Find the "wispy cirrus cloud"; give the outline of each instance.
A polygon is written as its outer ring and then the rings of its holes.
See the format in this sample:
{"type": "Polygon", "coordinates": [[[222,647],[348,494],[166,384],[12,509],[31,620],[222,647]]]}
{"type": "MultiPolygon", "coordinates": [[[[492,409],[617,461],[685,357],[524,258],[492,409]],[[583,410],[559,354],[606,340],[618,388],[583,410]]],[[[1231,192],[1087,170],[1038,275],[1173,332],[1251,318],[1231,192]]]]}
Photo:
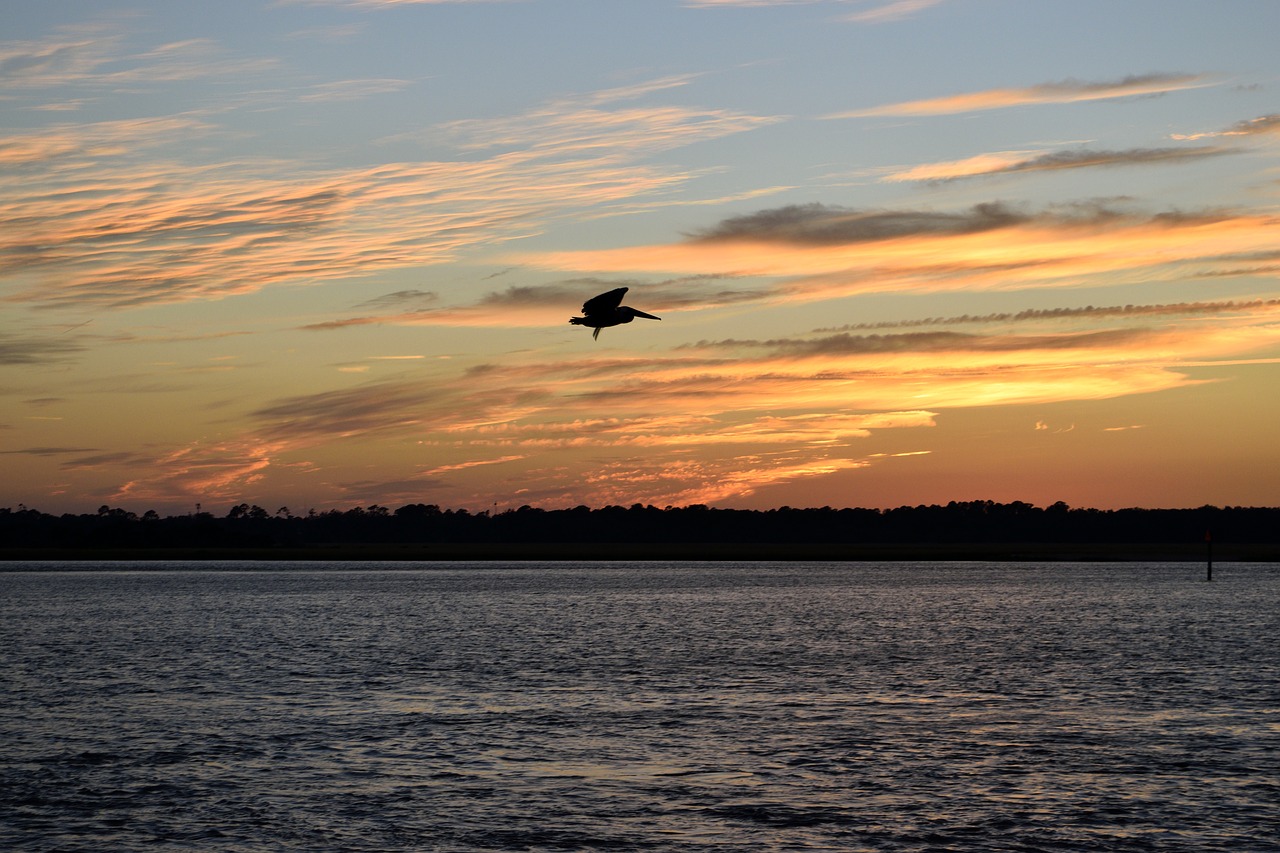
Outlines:
{"type": "MultiPolygon", "coordinates": [[[[0,136],[0,164],[10,167],[0,179],[0,272],[12,278],[7,299],[41,305],[120,307],[228,296],[284,282],[308,282],[367,276],[391,268],[444,263],[469,252],[533,234],[562,216],[660,205],[699,176],[696,172],[641,162],[651,154],[760,127],[776,119],[727,111],[639,105],[635,102],[687,84],[692,76],[679,74],[559,99],[515,117],[451,122],[426,133],[437,150],[443,137],[463,154],[458,160],[400,161],[359,169],[326,168],[319,164],[210,156],[226,132],[210,112],[122,120],[57,124],[0,136]]],[[[120,33],[87,27],[89,37],[6,44],[0,52],[0,78],[34,91],[73,84],[88,92],[133,80],[165,81],[203,73],[211,80],[253,69],[207,40],[169,43],[141,51],[127,49],[120,33]]],[[[314,84],[293,100],[301,105],[395,91],[407,84],[399,79],[370,78],[314,84]]]]}
{"type": "MultiPolygon", "coordinates": [[[[28,166],[32,170],[85,170],[98,160],[134,156],[185,140],[203,136],[214,128],[209,123],[191,116],[169,116],[108,121],[76,125],[71,124],[57,125],[41,130],[0,137],[0,164],[8,166],[28,166]]],[[[30,180],[32,175],[28,172],[8,179],[15,181],[24,177],[30,180]]],[[[0,183],[0,189],[10,185],[7,180],[0,183]]],[[[94,186],[100,191],[106,180],[94,186]]]]}
{"type": "Polygon", "coordinates": [[[357,309],[374,309],[403,308],[410,305],[412,310],[421,310],[421,306],[427,305],[439,301],[439,295],[434,292],[415,289],[406,289],[385,294],[363,302],[356,306],[357,309]]]}
{"type": "Polygon", "coordinates": [[[517,116],[494,119],[473,119],[448,123],[440,127],[464,149],[477,150],[505,148],[555,154],[559,156],[606,150],[622,144],[632,154],[669,150],[694,142],[736,134],[776,123],[776,117],[753,116],[724,110],[701,110],[678,107],[655,106],[606,109],[580,102],[562,102],[517,116]]]}
{"type": "Polygon", "coordinates": [[[526,455],[508,455],[495,458],[473,460],[436,466],[422,472],[423,477],[483,466],[502,464],[526,459],[526,455]]]}
{"type": "MultiPolygon", "coordinates": [[[[562,323],[564,313],[596,293],[621,286],[643,288],[646,309],[657,311],[704,310],[736,305],[811,301],[885,289],[1003,288],[1048,286],[1076,280],[1085,268],[1097,273],[1199,277],[1274,274],[1270,244],[1278,224],[1271,218],[1211,211],[1200,214],[1141,214],[1102,204],[1069,205],[1040,210],[990,203],[958,211],[916,210],[854,210],[824,205],[788,206],[737,216],[690,234],[685,243],[667,248],[677,260],[662,260],[663,246],[607,251],[605,264],[597,256],[521,256],[531,265],[575,266],[631,273],[704,266],[703,272],[658,279],[585,277],[537,286],[514,286],[491,292],[466,305],[380,305],[390,310],[309,324],[307,330],[329,330],[383,324],[479,327],[545,327],[562,323]],[[774,259],[766,272],[778,280],[770,284],[726,288],[723,283],[763,272],[759,265],[713,273],[702,259],[723,259],[736,266],[755,253],[774,259]],[[1094,260],[1079,246],[1096,241],[1105,247],[1094,260]],[[817,258],[830,252],[835,259],[822,269],[817,258]],[[628,257],[640,257],[640,264],[627,263],[628,257]]],[[[1240,304],[1229,302],[1129,307],[1125,309],[1061,309],[1056,315],[1083,319],[1125,313],[1188,314],[1237,310],[1240,304]]],[[[972,323],[984,318],[950,318],[935,323],[972,323]]],[[[1027,314],[1006,320],[1034,319],[1027,314]]]]}
{"type": "Polygon", "coordinates": [[[835,328],[819,329],[815,332],[839,332],[936,326],[966,325],[970,324],[1021,323],[1031,321],[1066,321],[1122,318],[1140,318],[1186,316],[1217,316],[1225,314],[1250,314],[1280,309],[1280,299],[1259,299],[1255,300],[1227,300],[1212,302],[1188,302],[1161,304],[1100,306],[1075,308],[1028,309],[1016,312],[999,312],[975,315],[958,315],[866,323],[850,324],[835,328]]]}
{"type": "Polygon", "coordinates": [[[82,79],[93,72],[103,62],[100,44],[90,38],[61,38],[54,40],[19,42],[15,41],[0,43],[0,82],[12,92],[14,88],[42,88],[82,79]]]}
{"type": "Polygon", "coordinates": [[[764,487],[868,466],[868,460],[831,455],[815,457],[804,453],[771,453],[762,455],[754,454],[707,459],[688,459],[669,461],[664,464],[642,456],[613,460],[588,473],[585,479],[587,489],[603,505],[624,504],[637,501],[655,506],[684,506],[696,504],[711,504],[752,495],[764,487]]]}
{"type": "Polygon", "coordinates": [[[804,5],[811,5],[829,1],[827,0],[684,0],[683,6],[702,8],[757,7],[804,5]]]}
{"type": "Polygon", "coordinates": [[[690,243],[705,245],[761,241],[806,246],[815,246],[870,242],[917,236],[929,237],[981,233],[1023,224],[1031,220],[1034,215],[1001,203],[983,203],[959,212],[942,212],[927,210],[861,210],[812,203],[772,208],[728,218],[717,224],[691,233],[690,243]]]}
{"type": "Polygon", "coordinates": [[[1276,135],[1280,135],[1280,113],[1274,113],[1239,122],[1227,129],[1189,134],[1171,134],[1172,138],[1178,140],[1198,140],[1208,138],[1233,137],[1250,137],[1276,135]]]}
{"type": "Polygon", "coordinates": [[[51,446],[40,446],[9,450],[0,450],[0,454],[40,456],[58,456],[91,452],[94,448],[51,446]]]}
{"type": "Polygon", "coordinates": [[[1064,151],[1044,152],[1028,155],[1021,152],[997,152],[958,160],[924,164],[892,172],[880,179],[886,182],[938,182],[985,176],[1020,173],[1049,172],[1090,168],[1144,165],[1170,165],[1192,163],[1237,152],[1237,149],[1218,146],[1190,146],[1186,147],[1141,148],[1118,150],[1077,149],[1064,151]]]}
{"type": "Polygon", "coordinates": [[[100,68],[95,74],[96,84],[102,86],[140,85],[145,84],[154,85],[174,82],[253,77],[279,70],[279,60],[268,57],[246,57],[229,54],[219,43],[211,39],[200,38],[168,43],[138,53],[129,59],[129,66],[117,71],[104,72],[100,68]]]}
{"type": "Polygon", "coordinates": [[[1122,345],[1135,336],[1146,333],[1133,329],[1042,335],[981,335],[948,331],[893,334],[854,335],[844,332],[818,337],[762,340],[729,340],[705,342],[690,346],[696,349],[766,349],[777,355],[803,356],[832,355],[848,356],[903,353],[1016,351],[1027,352],[1046,350],[1093,349],[1101,344],[1122,345]]]}
{"type": "Polygon", "coordinates": [[[265,425],[261,433],[276,441],[311,443],[318,435],[329,438],[398,430],[418,426],[432,417],[427,412],[429,405],[439,402],[439,393],[419,383],[397,382],[371,384],[355,388],[287,398],[272,403],[253,412],[253,417],[265,425]]]}
{"type": "Polygon", "coordinates": [[[349,480],[339,480],[327,484],[338,502],[347,506],[352,502],[393,507],[410,503],[419,503],[425,500],[432,500],[433,495],[446,492],[448,482],[439,478],[417,476],[400,478],[349,480]]]}
{"type": "Polygon", "coordinates": [[[278,442],[262,442],[252,435],[220,441],[194,443],[160,455],[152,459],[148,465],[132,470],[132,476],[117,487],[110,496],[115,500],[173,501],[177,499],[206,500],[216,499],[233,500],[246,489],[251,489],[266,476],[275,458],[288,446],[278,442]],[[141,471],[155,472],[148,476],[141,471]]]}
{"type": "Polygon", "coordinates": [[[363,23],[348,23],[344,24],[334,24],[303,28],[290,33],[285,37],[292,40],[329,42],[342,42],[347,41],[365,32],[366,28],[363,23]]]}
{"type": "Polygon", "coordinates": [[[1069,103],[1166,94],[1172,92],[1215,85],[1213,80],[1203,75],[1154,73],[1127,77],[1114,81],[1091,82],[1074,80],[1045,83],[1027,87],[994,89],[885,105],[871,108],[834,113],[825,117],[831,119],[900,116],[928,116],[947,115],[1028,105],[1069,103]]]}
{"type": "Polygon", "coordinates": [[[0,333],[0,366],[29,366],[63,361],[82,352],[85,346],[73,339],[69,339],[0,333]]]}
{"type": "MultiPolygon", "coordinates": [[[[1005,329],[975,334],[817,335],[759,341],[717,341],[694,345],[666,356],[492,365],[468,374],[469,390],[489,403],[479,418],[461,418],[458,411],[417,435],[425,445],[480,459],[526,454],[544,464],[556,454],[608,453],[609,462],[594,467],[614,473],[572,493],[606,503],[624,493],[652,503],[707,502],[742,496],[775,481],[871,464],[857,444],[876,430],[929,429],[939,411],[959,407],[1095,400],[1178,388],[1195,382],[1177,365],[1264,351],[1280,340],[1280,302],[1091,309],[1088,329],[1046,332],[1035,327],[1064,320],[1058,312],[1018,312],[1019,322],[1000,317],[993,325],[1005,329]],[[518,401],[501,395],[500,389],[529,388],[535,382],[539,393],[518,401]],[[1169,315],[1174,311],[1204,320],[1190,323],[1169,315]],[[652,414],[653,399],[663,400],[664,415],[652,414]]],[[[529,479],[548,489],[557,476],[544,469],[529,479]]]]}
{"type": "Polygon", "coordinates": [[[357,308],[384,308],[384,312],[340,318],[308,324],[300,328],[310,331],[325,331],[371,325],[405,325],[483,327],[543,327],[563,324],[568,312],[575,312],[582,303],[601,292],[619,287],[643,286],[646,310],[656,311],[694,310],[757,302],[767,298],[769,293],[756,289],[724,287],[725,276],[691,276],[657,281],[629,279],[581,278],[535,286],[513,285],[501,291],[489,291],[471,303],[448,305],[423,305],[427,301],[408,296],[402,302],[386,297],[363,304],[357,308]]]}
{"type": "MultiPolygon", "coordinates": [[[[134,451],[114,451],[112,452],[93,453],[87,456],[81,456],[63,463],[61,467],[66,471],[83,471],[99,469],[116,466],[137,465],[144,465],[153,462],[152,458],[134,451]]],[[[88,448],[81,452],[89,452],[88,448]]]]}
{"type": "Polygon", "coordinates": [[[360,326],[385,324],[408,325],[500,326],[506,327],[523,325],[544,326],[559,317],[595,293],[584,288],[561,284],[535,287],[516,285],[501,291],[491,291],[470,304],[446,306],[423,305],[436,300],[425,300],[408,295],[394,299],[395,294],[356,307],[390,309],[380,313],[342,318],[310,324],[301,328],[310,331],[322,331],[360,326]]]}
{"type": "MultiPolygon", "coordinates": [[[[926,9],[941,4],[943,0],[880,0],[869,3],[871,7],[843,15],[841,19],[857,23],[878,24],[906,19],[926,9]]],[[[851,5],[868,6],[868,0],[684,0],[684,6],[696,8],[757,8],[802,5],[835,5],[843,7],[851,5]]]]}
{"type": "Polygon", "coordinates": [[[211,39],[194,39],[165,43],[142,50],[129,50],[120,31],[104,25],[88,24],[63,30],[59,35],[42,40],[0,42],[0,91],[9,92],[3,98],[11,100],[35,92],[73,86],[93,98],[125,89],[148,88],[173,82],[254,76],[277,69],[279,62],[270,58],[237,56],[226,51],[211,39]]]}
{"type": "Polygon", "coordinates": [[[1223,144],[1167,147],[1151,147],[1110,150],[1081,148],[1053,151],[1007,151],[986,153],[958,160],[944,161],[891,170],[879,179],[884,182],[940,182],[974,177],[1020,173],[1047,172],[1102,167],[1189,164],[1226,155],[1243,153],[1250,150],[1239,143],[1250,138],[1280,135],[1280,113],[1239,122],[1225,130],[1191,134],[1172,134],[1171,138],[1181,141],[1193,141],[1214,138],[1224,138],[1223,144]]]}
{"type": "Polygon", "coordinates": [[[402,6],[425,5],[438,5],[480,3],[504,3],[517,2],[521,0],[274,0],[281,5],[316,5],[343,6],[367,9],[392,8],[402,6]]]}
{"type": "Polygon", "coordinates": [[[643,356],[564,354],[492,362],[469,369],[462,378],[409,369],[401,378],[276,399],[251,411],[248,430],[238,437],[175,449],[162,466],[129,463],[128,495],[250,496],[276,478],[310,477],[312,492],[337,501],[374,493],[360,484],[399,482],[380,502],[422,495],[474,504],[486,494],[519,494],[545,504],[636,502],[671,504],[724,502],[776,484],[893,461],[864,450],[864,441],[882,431],[911,431],[917,454],[930,451],[930,431],[948,409],[1108,399],[1196,385],[1185,366],[1233,362],[1273,350],[1280,341],[1280,299],[1037,310],[976,317],[924,318],[921,326],[974,325],[976,330],[929,329],[918,333],[858,334],[838,330],[766,339],[721,339],[643,356]],[[330,470],[311,462],[357,439],[373,460],[379,447],[413,445],[421,455],[412,476],[354,476],[355,469],[330,470]]]}
{"type": "Polygon", "coordinates": [[[148,149],[209,130],[203,122],[185,117],[67,127],[0,140],[0,157],[22,163],[26,170],[0,179],[0,269],[35,282],[16,298],[44,304],[73,303],[116,307],[249,292],[274,283],[364,276],[381,269],[444,262],[464,251],[516,238],[571,210],[618,204],[671,191],[693,176],[635,162],[641,153],[744,131],[761,123],[753,117],[665,108],[561,114],[539,111],[525,128],[515,121],[501,134],[493,123],[455,124],[449,131],[464,138],[484,137],[483,145],[509,145],[512,150],[456,161],[399,162],[358,170],[309,170],[285,163],[190,163],[157,155],[148,149]],[[549,131],[542,143],[529,147],[524,136],[540,127],[549,131]]]}
{"type": "Polygon", "coordinates": [[[869,9],[853,13],[847,16],[847,20],[857,23],[876,24],[895,22],[912,17],[925,10],[940,4],[944,0],[891,0],[891,2],[881,4],[869,9]]]}
{"type": "Polygon", "coordinates": [[[361,100],[372,96],[400,91],[410,85],[410,81],[393,78],[363,78],[317,84],[298,98],[303,102],[330,102],[352,100],[361,100]]]}
{"type": "MultiPolygon", "coordinates": [[[[503,422],[466,428],[469,448],[517,446],[532,451],[615,448],[662,449],[679,452],[683,448],[728,445],[773,445],[826,447],[868,437],[876,429],[897,429],[933,425],[933,413],[921,411],[869,413],[815,412],[787,415],[758,415],[748,418],[735,418],[720,412],[711,417],[687,413],[660,416],[640,415],[625,417],[540,421],[503,422]]],[[[463,429],[449,429],[446,434],[463,433],[463,429]]]]}
{"type": "MultiPolygon", "coordinates": [[[[528,391],[489,387],[460,390],[451,383],[425,380],[369,383],[349,389],[281,398],[252,412],[253,429],[221,439],[194,442],[149,455],[132,452],[105,452],[67,462],[66,470],[120,471],[123,481],[113,490],[112,499],[169,502],[221,499],[243,500],[271,478],[317,477],[323,469],[308,459],[308,453],[322,453],[337,443],[357,436],[370,444],[386,439],[401,440],[408,435],[444,430],[468,419],[513,417],[523,411],[519,401],[530,396],[528,391]]],[[[338,478],[315,485],[336,500],[368,495],[359,482],[338,478]]],[[[439,481],[423,470],[411,478],[401,481],[408,493],[422,494],[439,481]]],[[[506,461],[486,459],[456,464],[458,470],[506,461]]],[[[380,501],[394,500],[396,492],[383,492],[380,501]]]]}
{"type": "Polygon", "coordinates": [[[1073,287],[1085,281],[1101,284],[1114,277],[1172,280],[1210,276],[1238,266],[1240,260],[1271,251],[1280,232],[1280,219],[1266,212],[1217,210],[1145,212],[1102,203],[1084,203],[1036,209],[989,202],[958,211],[919,210],[861,210],[814,204],[768,209],[727,219],[675,243],[594,251],[530,253],[515,257],[520,262],[551,269],[613,274],[649,272],[661,274],[753,276],[776,279],[772,301],[804,302],[863,293],[1073,287]]]}

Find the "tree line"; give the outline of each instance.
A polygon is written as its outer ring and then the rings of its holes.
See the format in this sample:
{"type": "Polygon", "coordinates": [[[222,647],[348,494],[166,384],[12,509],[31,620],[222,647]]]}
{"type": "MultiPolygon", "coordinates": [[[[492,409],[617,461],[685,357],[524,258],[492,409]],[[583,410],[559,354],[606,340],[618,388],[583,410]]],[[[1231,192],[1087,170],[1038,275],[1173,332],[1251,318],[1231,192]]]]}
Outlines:
{"type": "Polygon", "coordinates": [[[1238,543],[1276,543],[1280,538],[1280,508],[1206,506],[1192,509],[1075,509],[1060,501],[1045,508],[1022,502],[971,501],[881,509],[820,507],[759,510],[722,509],[699,505],[660,508],[644,505],[546,509],[528,506],[497,512],[473,512],[414,502],[394,510],[379,505],[294,514],[285,506],[273,512],[255,505],[237,504],[221,517],[205,511],[163,517],[153,510],[140,514],[103,505],[96,513],[52,515],[24,507],[0,509],[0,549],[296,548],[323,545],[466,543],[737,543],[883,544],[1023,543],[1198,543],[1211,531],[1215,541],[1238,543]]]}

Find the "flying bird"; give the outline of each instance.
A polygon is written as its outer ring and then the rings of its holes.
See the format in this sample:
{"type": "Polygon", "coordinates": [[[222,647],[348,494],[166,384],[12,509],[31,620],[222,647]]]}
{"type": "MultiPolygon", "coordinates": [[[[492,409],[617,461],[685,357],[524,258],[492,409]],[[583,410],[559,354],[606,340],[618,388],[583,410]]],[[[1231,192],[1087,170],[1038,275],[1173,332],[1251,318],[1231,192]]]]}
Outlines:
{"type": "Polygon", "coordinates": [[[658,320],[662,318],[621,304],[622,299],[629,288],[621,287],[596,296],[586,301],[581,308],[584,316],[569,318],[570,324],[594,327],[593,339],[597,339],[601,328],[630,323],[636,317],[658,320]]]}

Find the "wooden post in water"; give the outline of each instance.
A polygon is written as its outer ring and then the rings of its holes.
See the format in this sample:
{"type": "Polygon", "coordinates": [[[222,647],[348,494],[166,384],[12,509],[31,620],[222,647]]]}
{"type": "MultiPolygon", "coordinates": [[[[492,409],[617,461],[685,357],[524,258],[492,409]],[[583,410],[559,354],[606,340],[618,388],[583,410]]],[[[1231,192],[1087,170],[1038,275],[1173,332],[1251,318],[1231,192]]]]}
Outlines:
{"type": "Polygon", "coordinates": [[[1211,531],[1206,529],[1205,537],[1207,556],[1207,572],[1206,581],[1213,581],[1213,567],[1212,546],[1211,531]]]}

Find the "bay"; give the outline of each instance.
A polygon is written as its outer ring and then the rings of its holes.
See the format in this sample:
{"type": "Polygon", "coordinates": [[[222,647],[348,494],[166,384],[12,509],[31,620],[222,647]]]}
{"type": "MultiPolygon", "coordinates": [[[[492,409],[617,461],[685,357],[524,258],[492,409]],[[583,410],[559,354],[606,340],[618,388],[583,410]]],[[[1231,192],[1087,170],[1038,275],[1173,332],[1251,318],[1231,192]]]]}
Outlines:
{"type": "Polygon", "coordinates": [[[1276,850],[1280,773],[1280,656],[1275,655],[1280,566],[1220,563],[1210,584],[1196,564],[724,563],[297,564],[207,563],[8,564],[0,576],[0,847],[16,850],[956,850],[1276,850]]]}

